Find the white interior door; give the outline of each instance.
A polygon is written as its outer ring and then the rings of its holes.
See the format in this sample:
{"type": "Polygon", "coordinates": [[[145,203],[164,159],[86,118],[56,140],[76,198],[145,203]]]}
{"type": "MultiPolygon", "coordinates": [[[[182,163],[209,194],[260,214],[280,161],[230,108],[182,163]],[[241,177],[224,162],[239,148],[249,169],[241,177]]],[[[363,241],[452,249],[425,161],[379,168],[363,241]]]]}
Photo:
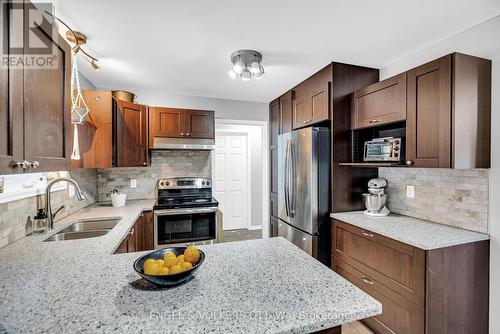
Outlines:
{"type": "Polygon", "coordinates": [[[214,197],[220,202],[219,207],[223,214],[223,230],[243,229],[248,227],[248,217],[249,207],[247,181],[248,181],[247,168],[247,135],[222,134],[218,134],[216,138],[214,182],[213,181],[214,191],[214,197]]]}

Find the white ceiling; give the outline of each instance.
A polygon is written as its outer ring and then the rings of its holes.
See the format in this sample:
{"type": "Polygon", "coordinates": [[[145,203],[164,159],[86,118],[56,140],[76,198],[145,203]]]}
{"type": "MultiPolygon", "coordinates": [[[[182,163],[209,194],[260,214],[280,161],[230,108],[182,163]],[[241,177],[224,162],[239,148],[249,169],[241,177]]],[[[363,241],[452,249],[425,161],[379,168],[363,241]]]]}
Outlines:
{"type": "Polygon", "coordinates": [[[251,101],[268,102],[298,83],[331,61],[343,62],[381,68],[399,59],[500,14],[500,1],[496,0],[364,0],[256,0],[252,1],[208,0],[142,0],[59,0],[56,4],[58,14],[89,38],[87,49],[99,58],[102,70],[96,73],[83,63],[79,69],[98,87],[157,92],[251,101]],[[230,68],[229,56],[232,52],[242,48],[254,49],[262,53],[266,75],[259,81],[244,82],[230,79],[226,73],[230,68]]]}

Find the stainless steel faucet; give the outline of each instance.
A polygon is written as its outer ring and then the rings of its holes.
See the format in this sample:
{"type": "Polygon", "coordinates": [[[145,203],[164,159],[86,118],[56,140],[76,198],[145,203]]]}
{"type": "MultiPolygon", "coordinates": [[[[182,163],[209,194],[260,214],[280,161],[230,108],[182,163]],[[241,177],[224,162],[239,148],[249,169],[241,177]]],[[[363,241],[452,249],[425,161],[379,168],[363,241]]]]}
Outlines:
{"type": "Polygon", "coordinates": [[[75,186],[76,197],[80,202],[86,198],[84,194],[76,181],[70,178],[57,178],[48,183],[46,187],[45,194],[45,210],[47,217],[47,226],[48,230],[53,229],[53,219],[55,215],[59,210],[54,214],[52,214],[51,203],[51,193],[50,191],[53,185],[57,183],[62,181],[70,183],[75,186]]]}

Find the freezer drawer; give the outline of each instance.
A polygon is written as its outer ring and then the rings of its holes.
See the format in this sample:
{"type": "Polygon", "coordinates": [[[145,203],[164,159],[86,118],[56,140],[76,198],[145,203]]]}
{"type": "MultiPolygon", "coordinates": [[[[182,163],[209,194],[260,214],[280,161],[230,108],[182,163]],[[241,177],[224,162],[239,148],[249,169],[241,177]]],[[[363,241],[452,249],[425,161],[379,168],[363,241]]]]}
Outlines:
{"type": "Polygon", "coordinates": [[[306,233],[280,220],[278,223],[278,235],[285,238],[300,248],[313,257],[317,258],[318,246],[318,237],[306,233]]]}

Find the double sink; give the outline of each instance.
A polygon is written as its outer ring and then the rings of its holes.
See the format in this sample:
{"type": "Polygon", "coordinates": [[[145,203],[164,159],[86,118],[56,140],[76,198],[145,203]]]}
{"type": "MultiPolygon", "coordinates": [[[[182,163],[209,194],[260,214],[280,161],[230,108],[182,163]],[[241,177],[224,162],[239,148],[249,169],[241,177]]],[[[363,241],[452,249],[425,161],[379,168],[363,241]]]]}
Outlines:
{"type": "Polygon", "coordinates": [[[44,240],[45,241],[56,241],[73,240],[91,238],[97,237],[105,235],[111,231],[118,223],[121,219],[121,217],[109,217],[105,218],[83,219],[74,222],[59,231],[55,234],[44,240]]]}

